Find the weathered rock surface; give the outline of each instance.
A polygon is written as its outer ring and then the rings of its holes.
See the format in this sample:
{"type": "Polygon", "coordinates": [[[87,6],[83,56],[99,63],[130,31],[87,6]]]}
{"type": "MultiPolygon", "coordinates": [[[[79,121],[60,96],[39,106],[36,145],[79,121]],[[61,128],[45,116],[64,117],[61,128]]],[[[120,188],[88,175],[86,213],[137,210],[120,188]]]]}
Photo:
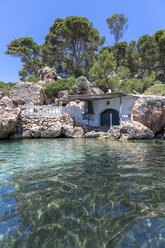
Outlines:
{"type": "Polygon", "coordinates": [[[45,67],[41,69],[38,72],[38,76],[39,76],[41,81],[40,83],[42,82],[44,84],[48,84],[58,80],[58,79],[62,79],[61,78],[56,72],[55,68],[45,67]]]}
{"type": "Polygon", "coordinates": [[[149,96],[145,97],[142,97],[135,101],[135,103],[132,109],[132,112],[134,121],[137,121],[141,123],[145,126],[152,130],[154,133],[158,132],[165,127],[165,97],[153,96],[149,96]]]}
{"type": "Polygon", "coordinates": [[[33,115],[35,116],[28,116],[20,115],[20,117],[18,121],[17,130],[11,135],[11,139],[15,139],[22,138],[20,139],[33,138],[56,138],[61,136],[61,135],[72,138],[81,137],[83,137],[83,129],[79,127],[74,127],[74,121],[71,117],[69,123],[69,118],[68,114],[63,114],[60,116],[46,116],[48,117],[33,115]]]}
{"type": "Polygon", "coordinates": [[[49,127],[44,131],[41,133],[41,137],[44,138],[55,138],[60,136],[61,134],[61,123],[59,122],[55,122],[57,123],[53,126],[49,127]]]}
{"type": "Polygon", "coordinates": [[[6,138],[8,137],[10,133],[14,132],[15,128],[16,129],[19,116],[20,112],[20,109],[16,108],[9,108],[0,106],[0,138],[6,138]]]}
{"type": "MultiPolygon", "coordinates": [[[[83,138],[84,134],[84,130],[80,127],[75,127],[73,128],[72,126],[68,126],[68,128],[65,127],[65,134],[64,132],[65,136],[65,137],[72,138],[83,138]]],[[[63,129],[64,131],[64,128],[63,129]]]]}
{"type": "Polygon", "coordinates": [[[5,95],[6,94],[2,91],[0,91],[0,101],[5,95]]]}
{"type": "Polygon", "coordinates": [[[89,89],[91,90],[91,95],[93,95],[104,94],[104,93],[100,88],[94,87],[93,86],[89,89]]]}
{"type": "Polygon", "coordinates": [[[13,87],[10,93],[10,97],[13,102],[18,105],[25,105],[23,104],[30,105],[42,105],[45,103],[46,99],[45,93],[44,92],[41,86],[40,86],[36,84],[25,82],[21,82],[19,83],[13,87]]]}
{"type": "Polygon", "coordinates": [[[75,83],[77,85],[75,86],[70,94],[73,95],[82,95],[84,94],[91,95],[104,94],[104,92],[100,89],[96,87],[95,87],[83,76],[82,76],[78,78],[77,79],[75,83]]]}
{"type": "Polygon", "coordinates": [[[5,96],[0,100],[0,106],[5,107],[13,108],[14,106],[13,102],[9,97],[5,96]]]}
{"type": "Polygon", "coordinates": [[[154,137],[154,133],[148,128],[142,124],[134,121],[135,122],[125,122],[123,126],[120,129],[120,135],[121,133],[120,139],[132,140],[135,139],[152,139],[154,137]]]}

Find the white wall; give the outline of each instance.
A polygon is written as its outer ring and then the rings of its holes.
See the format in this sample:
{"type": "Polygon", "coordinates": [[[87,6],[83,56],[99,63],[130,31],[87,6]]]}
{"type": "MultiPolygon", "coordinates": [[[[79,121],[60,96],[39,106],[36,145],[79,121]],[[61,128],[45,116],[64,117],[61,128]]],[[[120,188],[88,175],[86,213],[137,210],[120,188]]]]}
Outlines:
{"type": "MultiPolygon", "coordinates": [[[[100,115],[104,110],[109,109],[114,109],[118,111],[120,114],[120,98],[112,98],[114,99],[110,99],[96,100],[92,101],[93,105],[94,114],[90,114],[89,117],[89,125],[92,126],[100,126],[100,115]],[[108,106],[107,103],[109,100],[110,104],[108,106]]],[[[133,106],[135,101],[136,101],[137,97],[133,96],[124,96],[126,97],[122,97],[122,115],[127,115],[131,114],[131,110],[133,106]]],[[[83,118],[82,114],[84,109],[83,108],[84,103],[80,103],[82,104],[75,104],[71,105],[71,114],[75,119],[75,121],[80,123],[84,124],[83,118]]],[[[123,117],[122,121],[127,121],[131,119],[127,117],[123,117]]]]}

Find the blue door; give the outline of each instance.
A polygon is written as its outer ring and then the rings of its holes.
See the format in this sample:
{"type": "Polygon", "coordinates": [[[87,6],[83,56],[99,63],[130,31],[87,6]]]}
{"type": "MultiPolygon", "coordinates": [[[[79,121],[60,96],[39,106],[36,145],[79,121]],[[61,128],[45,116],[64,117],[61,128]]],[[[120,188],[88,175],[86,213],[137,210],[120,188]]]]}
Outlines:
{"type": "Polygon", "coordinates": [[[112,125],[120,125],[120,123],[119,112],[117,110],[113,109],[109,109],[105,110],[105,111],[101,113],[100,120],[101,126],[104,127],[110,127],[110,113],[112,116],[112,125]]]}

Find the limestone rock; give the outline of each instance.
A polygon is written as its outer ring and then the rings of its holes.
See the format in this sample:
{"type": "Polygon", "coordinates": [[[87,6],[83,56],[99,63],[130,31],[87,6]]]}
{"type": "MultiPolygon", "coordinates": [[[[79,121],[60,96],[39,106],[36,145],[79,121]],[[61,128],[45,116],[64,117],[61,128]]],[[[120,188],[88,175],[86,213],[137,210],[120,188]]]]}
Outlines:
{"type": "Polygon", "coordinates": [[[154,137],[154,133],[148,128],[142,124],[138,122],[134,121],[135,122],[130,122],[128,121],[127,123],[126,121],[120,129],[120,134],[121,134],[120,138],[123,139],[129,140],[136,139],[152,139],[154,137]]]}
{"type": "Polygon", "coordinates": [[[18,105],[25,105],[23,104],[30,105],[43,105],[45,102],[46,97],[44,92],[41,86],[40,86],[36,84],[25,82],[19,82],[18,84],[13,87],[10,93],[10,97],[14,103],[15,103],[18,105]]]}
{"type": "Polygon", "coordinates": [[[47,130],[43,131],[42,130],[41,137],[42,138],[55,138],[60,136],[61,134],[61,123],[59,122],[58,121],[54,127],[52,127],[52,126],[45,129],[47,130]]]}
{"type": "Polygon", "coordinates": [[[74,127],[74,128],[71,126],[72,127],[68,126],[68,128],[65,132],[65,136],[69,138],[82,138],[84,136],[84,132],[82,128],[80,127],[74,127]]]}
{"type": "Polygon", "coordinates": [[[10,134],[15,131],[20,113],[20,109],[16,108],[5,108],[1,106],[0,107],[0,138],[7,138],[9,135],[10,134]]]}
{"type": "Polygon", "coordinates": [[[34,138],[40,138],[41,137],[42,127],[40,126],[35,126],[37,127],[32,127],[30,131],[30,136],[32,136],[34,138]]]}
{"type": "Polygon", "coordinates": [[[9,97],[5,96],[0,100],[0,106],[5,107],[13,108],[14,107],[13,102],[9,97]]]}
{"type": "Polygon", "coordinates": [[[6,94],[2,91],[0,91],[0,101],[5,95],[6,94]]]}
{"type": "Polygon", "coordinates": [[[68,93],[65,91],[60,91],[58,94],[58,99],[65,98],[69,97],[68,96],[68,93]]]}
{"type": "Polygon", "coordinates": [[[56,72],[55,68],[45,67],[41,69],[38,72],[38,76],[40,77],[40,81],[44,84],[48,84],[58,80],[58,79],[62,79],[61,78],[56,72]]]}
{"type": "Polygon", "coordinates": [[[91,87],[91,95],[93,95],[106,94],[99,88],[95,87],[91,87]]]}
{"type": "Polygon", "coordinates": [[[155,133],[158,132],[165,127],[165,97],[153,96],[149,96],[145,97],[142,97],[137,99],[132,109],[132,112],[134,121],[137,121],[141,123],[150,129],[155,133]]]}
{"type": "Polygon", "coordinates": [[[107,139],[108,138],[108,134],[106,132],[98,131],[88,131],[90,132],[86,132],[84,137],[87,138],[103,138],[104,137],[105,139],[105,135],[107,139]]]}
{"type": "Polygon", "coordinates": [[[109,130],[108,132],[109,138],[119,139],[121,136],[120,130],[120,126],[114,126],[110,129],[109,130]]]}

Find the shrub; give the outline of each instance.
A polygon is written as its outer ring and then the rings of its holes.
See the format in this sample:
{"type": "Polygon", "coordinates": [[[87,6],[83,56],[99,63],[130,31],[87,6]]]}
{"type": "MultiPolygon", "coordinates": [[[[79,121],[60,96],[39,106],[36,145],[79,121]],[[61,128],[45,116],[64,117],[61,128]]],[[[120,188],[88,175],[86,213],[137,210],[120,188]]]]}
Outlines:
{"type": "Polygon", "coordinates": [[[144,93],[148,95],[158,95],[165,96],[165,84],[156,84],[152,86],[147,89],[144,93]]]}
{"type": "Polygon", "coordinates": [[[0,82],[0,91],[2,91],[6,94],[9,95],[9,93],[11,90],[16,84],[17,83],[8,82],[10,83],[5,83],[1,81],[0,82]]]}
{"type": "Polygon", "coordinates": [[[75,84],[75,80],[77,80],[73,77],[69,77],[71,78],[67,78],[59,79],[58,81],[45,85],[44,87],[46,94],[50,95],[50,96],[52,95],[57,97],[58,93],[61,91],[66,91],[70,92],[72,88],[75,84]]]}

